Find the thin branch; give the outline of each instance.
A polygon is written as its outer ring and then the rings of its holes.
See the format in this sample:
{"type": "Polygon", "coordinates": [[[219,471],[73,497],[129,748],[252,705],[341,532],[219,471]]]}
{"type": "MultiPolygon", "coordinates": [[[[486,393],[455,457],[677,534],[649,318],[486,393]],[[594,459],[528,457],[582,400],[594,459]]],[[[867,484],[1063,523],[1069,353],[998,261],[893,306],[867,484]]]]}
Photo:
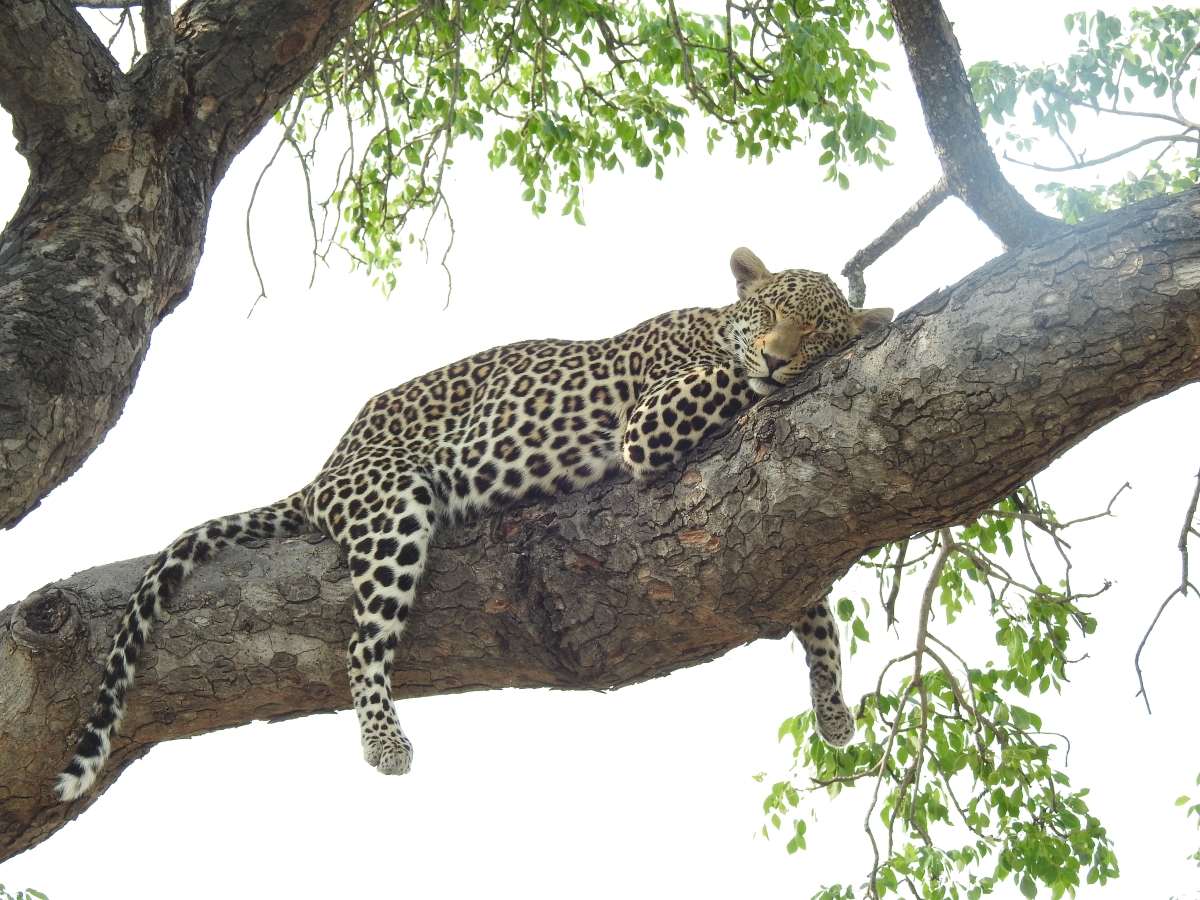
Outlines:
{"type": "Polygon", "coordinates": [[[1063,523],[1058,523],[1057,527],[1061,530],[1077,524],[1113,515],[1112,508],[1119,496],[1126,490],[1132,490],[1132,486],[1129,482],[1125,482],[1116,492],[1109,501],[1104,511],[1086,516],[1073,519],[1063,523]]]}
{"type": "Polygon", "coordinates": [[[1195,518],[1200,497],[1200,471],[1196,475],[1197,483],[1192,495],[1177,544],[1181,559],[1181,582],[1163,601],[1141,641],[1135,654],[1135,669],[1138,677],[1139,689],[1135,696],[1142,696],[1149,715],[1151,711],[1140,665],[1140,657],[1148,639],[1168,604],[1176,596],[1186,596],[1189,589],[1200,596],[1200,591],[1190,582],[1188,548],[1188,540],[1191,535],[1200,536],[1200,532],[1193,523],[1195,518]]]}
{"type": "Polygon", "coordinates": [[[145,0],[142,8],[143,26],[149,52],[160,58],[169,58],[174,56],[175,48],[175,40],[174,29],[170,7],[170,0],[145,0]]]}
{"type": "Polygon", "coordinates": [[[1158,113],[1102,107],[1096,104],[1067,98],[1072,105],[1098,113],[1118,116],[1122,117],[1145,118],[1166,121],[1175,124],[1183,124],[1174,116],[1158,113]]]}
{"type": "MultiPolygon", "coordinates": [[[[879,849],[871,826],[871,822],[883,782],[882,771],[891,757],[896,738],[900,732],[903,719],[900,711],[914,691],[920,692],[918,746],[911,763],[900,780],[888,830],[889,857],[892,851],[893,829],[910,784],[915,788],[927,738],[928,704],[922,673],[922,658],[928,651],[926,643],[931,608],[936,587],[954,548],[949,530],[944,528],[938,531],[941,549],[927,580],[918,617],[918,632],[914,650],[888,664],[880,674],[875,695],[881,696],[883,675],[892,664],[910,657],[914,660],[913,674],[898,703],[897,714],[892,724],[886,747],[878,767],[881,774],[876,780],[875,789],[864,820],[864,829],[867,833],[873,849],[874,861],[868,882],[870,897],[879,898],[877,879],[880,864],[879,849]]],[[[909,817],[910,826],[917,824],[909,817]]]]}
{"type": "MultiPolygon", "coordinates": [[[[930,548],[925,551],[918,556],[911,559],[906,559],[905,567],[915,572],[915,566],[919,563],[934,556],[937,548],[936,542],[930,542],[930,548]]],[[[892,563],[888,561],[877,563],[865,559],[860,561],[856,564],[865,568],[891,569],[892,563]]],[[[904,539],[909,542],[916,540],[929,539],[929,534],[920,533],[904,539]]]]}
{"type": "Polygon", "coordinates": [[[1056,736],[1062,738],[1066,743],[1066,749],[1064,755],[1064,767],[1069,766],[1069,755],[1072,749],[1070,740],[1068,736],[1060,732],[1042,731],[1037,731],[1032,734],[1049,735],[1056,736]]]}
{"type": "Polygon", "coordinates": [[[860,309],[865,303],[865,282],[863,271],[913,230],[942,202],[951,194],[947,178],[944,174],[934,185],[880,235],[864,248],[858,251],[843,267],[841,274],[849,280],[849,304],[860,309]]]}
{"type": "Polygon", "coordinates": [[[258,191],[268,171],[272,166],[283,148],[289,145],[289,137],[300,113],[301,104],[297,103],[293,112],[292,120],[286,128],[271,156],[260,172],[254,184],[246,209],[245,222],[246,240],[251,262],[259,285],[260,290],[247,314],[248,319],[252,314],[257,305],[258,301],[266,297],[265,283],[259,268],[252,238],[251,217],[258,191]]]}
{"type": "Polygon", "coordinates": [[[700,103],[702,94],[692,66],[688,42],[683,32],[677,11],[673,0],[668,0],[668,10],[672,26],[672,30],[680,45],[685,81],[689,92],[696,101],[700,103]]]}
{"type": "Polygon", "coordinates": [[[1176,65],[1175,73],[1171,82],[1171,102],[1173,111],[1180,122],[1194,129],[1200,128],[1200,124],[1191,121],[1182,114],[1178,102],[1178,98],[1182,85],[1182,75],[1186,70],[1188,62],[1200,47],[1200,42],[1193,40],[1186,52],[1182,54],[1176,65]]]}
{"type": "Polygon", "coordinates": [[[1053,172],[1061,172],[1072,171],[1102,164],[1116,159],[1150,144],[1165,142],[1178,142],[1192,139],[1187,136],[1187,131],[1191,131],[1200,126],[1191,126],[1184,133],[1175,135],[1160,135],[1144,139],[1123,149],[1092,160],[1082,160],[1066,166],[1048,166],[1033,162],[1025,161],[1010,156],[1007,151],[1002,155],[1006,161],[1040,171],[1053,172]]]}
{"type": "Polygon", "coordinates": [[[301,166],[305,187],[305,197],[312,242],[312,264],[310,272],[309,290],[314,286],[317,269],[317,262],[319,258],[319,234],[314,212],[315,206],[312,189],[311,172],[308,163],[308,159],[299,144],[292,135],[288,134],[285,138],[288,144],[294,151],[301,166]]]}
{"type": "Polygon", "coordinates": [[[1055,128],[1055,135],[1071,157],[1073,162],[1077,164],[1082,162],[1081,158],[1076,154],[1062,133],[1061,129],[1055,128]]]}
{"type": "Polygon", "coordinates": [[[886,627],[891,628],[895,622],[894,612],[902,578],[902,574],[905,558],[909,545],[909,539],[905,538],[899,545],[898,555],[893,567],[892,583],[888,597],[884,604],[886,616],[886,627]]]}

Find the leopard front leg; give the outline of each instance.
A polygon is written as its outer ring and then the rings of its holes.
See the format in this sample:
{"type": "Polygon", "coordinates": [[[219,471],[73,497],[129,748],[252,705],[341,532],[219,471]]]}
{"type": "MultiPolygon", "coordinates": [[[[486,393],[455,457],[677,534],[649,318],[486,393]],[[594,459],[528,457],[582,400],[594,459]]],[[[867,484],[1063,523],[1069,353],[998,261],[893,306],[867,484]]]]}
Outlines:
{"type": "Polygon", "coordinates": [[[623,460],[639,482],[647,482],[666,471],[704,439],[727,428],[740,413],[760,397],[749,386],[745,377],[726,367],[708,366],[694,369],[653,385],[638,401],[625,428],[622,439],[623,460]]]}
{"type": "Polygon", "coordinates": [[[351,694],[359,722],[364,760],[384,774],[406,774],[411,766],[413,747],[399,725],[391,693],[392,660],[414,600],[417,585],[424,570],[428,546],[433,533],[433,491],[424,479],[409,474],[343,472],[318,486],[318,515],[324,517],[345,551],[355,593],[355,632],[348,646],[348,670],[351,694]]]}
{"type": "Polygon", "coordinates": [[[818,730],[825,742],[841,748],[851,742],[856,731],[854,715],[844,701],[842,691],[841,655],[837,624],[830,612],[826,602],[822,601],[806,609],[803,618],[792,627],[804,650],[810,676],[810,689],[818,730]]]}

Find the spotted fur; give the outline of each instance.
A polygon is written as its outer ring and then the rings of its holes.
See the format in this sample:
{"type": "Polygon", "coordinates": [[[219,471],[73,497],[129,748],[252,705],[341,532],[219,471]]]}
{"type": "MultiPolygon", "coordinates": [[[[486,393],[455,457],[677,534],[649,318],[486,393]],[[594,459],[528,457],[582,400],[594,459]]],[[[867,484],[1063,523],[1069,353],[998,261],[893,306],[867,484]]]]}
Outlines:
{"type": "MultiPolygon", "coordinates": [[[[660,475],[706,438],[722,430],[753,402],[796,379],[813,360],[857,335],[890,322],[891,310],[852,310],[828,276],[800,269],[771,274],[754,254],[742,247],[731,258],[739,300],[728,307],[667,312],[615,337],[593,341],[534,340],[488,350],[422,376],[369,400],[311,485],[272,506],[210,521],[185,533],[155,560],[132,595],[106,663],[102,684],[73,761],[59,777],[56,791],[67,802],[86,794],[107,759],[140,655],[154,622],[189,571],[231,542],[320,531],[337,541],[346,558],[355,591],[356,630],[348,648],[348,668],[365,760],[384,774],[404,774],[411,768],[412,745],[399,726],[389,688],[392,660],[425,566],[429,542],[436,528],[494,510],[532,492],[568,491],[587,486],[622,468],[642,483],[660,475]]],[[[807,655],[814,706],[822,736],[842,746],[854,736],[854,719],[841,697],[841,666],[836,624],[825,605],[818,604],[794,627],[807,655]]]]}

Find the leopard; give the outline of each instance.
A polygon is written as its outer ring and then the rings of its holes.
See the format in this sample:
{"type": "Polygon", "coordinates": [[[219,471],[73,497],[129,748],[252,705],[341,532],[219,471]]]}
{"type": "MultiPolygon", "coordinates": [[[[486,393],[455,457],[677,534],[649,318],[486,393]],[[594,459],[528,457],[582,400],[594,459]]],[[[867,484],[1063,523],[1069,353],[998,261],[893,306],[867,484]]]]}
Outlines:
{"type": "MultiPolygon", "coordinates": [[[[772,272],[744,246],[730,256],[738,300],[722,308],[692,308],[663,313],[611,338],[595,340],[531,340],[486,350],[385,391],[368,401],[311,483],[275,504],[211,520],[185,532],[155,558],[132,593],[104,664],[101,684],[73,757],[54,785],[60,801],[71,802],[89,794],[110,754],[140,657],[155,623],[190,571],[230,544],[320,533],[336,543],[353,585],[354,628],[347,649],[347,669],[364,759],[382,774],[409,773],[414,747],[400,726],[391,694],[391,669],[437,530],[503,509],[518,499],[578,490],[624,471],[640,486],[661,478],[705,441],[730,427],[757,401],[796,381],[814,362],[858,335],[884,327],[892,320],[892,309],[854,309],[829,276],[802,268],[772,272]]],[[[807,606],[792,631],[804,648],[818,732],[831,746],[846,746],[855,735],[856,721],[842,695],[842,662],[837,623],[825,600],[807,606]]]]}

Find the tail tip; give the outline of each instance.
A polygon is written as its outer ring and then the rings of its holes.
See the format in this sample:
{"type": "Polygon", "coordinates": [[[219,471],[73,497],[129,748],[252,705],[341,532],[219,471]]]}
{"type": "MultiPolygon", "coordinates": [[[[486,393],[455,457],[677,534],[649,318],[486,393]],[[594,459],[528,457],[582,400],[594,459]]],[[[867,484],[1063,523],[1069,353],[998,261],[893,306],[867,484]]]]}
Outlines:
{"type": "Polygon", "coordinates": [[[87,794],[96,780],[96,773],[77,756],[64,772],[60,773],[57,778],[54,790],[60,802],[67,803],[77,800],[87,794]]]}

